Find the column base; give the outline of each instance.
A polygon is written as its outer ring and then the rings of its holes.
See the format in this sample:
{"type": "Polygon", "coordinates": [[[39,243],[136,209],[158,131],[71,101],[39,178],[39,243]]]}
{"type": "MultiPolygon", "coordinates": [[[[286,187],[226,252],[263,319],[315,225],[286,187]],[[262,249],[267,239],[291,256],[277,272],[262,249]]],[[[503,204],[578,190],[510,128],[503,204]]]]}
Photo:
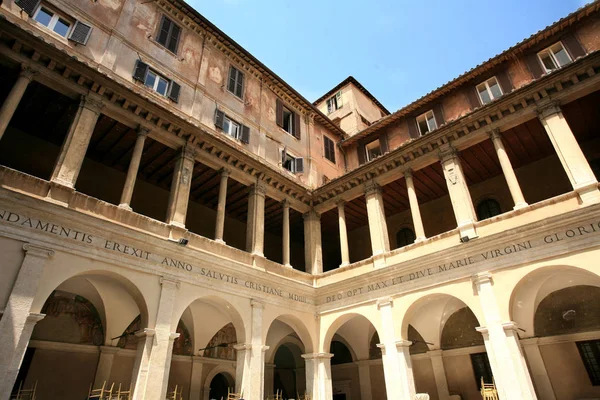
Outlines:
{"type": "Polygon", "coordinates": [[[462,224],[458,226],[458,228],[460,235],[461,242],[465,242],[468,240],[474,239],[478,237],[478,236],[475,229],[474,222],[468,222],[462,224]]]}
{"type": "Polygon", "coordinates": [[[214,241],[217,243],[225,245],[226,243],[224,240],[220,239],[215,239],[214,241]]]}
{"type": "Polygon", "coordinates": [[[124,209],[128,211],[133,211],[132,207],[128,204],[126,203],[122,203],[118,205],[119,208],[124,209]]]}
{"type": "Polygon", "coordinates": [[[342,262],[339,266],[339,268],[341,268],[349,266],[351,264],[348,262],[342,262]]]}
{"type": "Polygon", "coordinates": [[[598,189],[598,182],[595,181],[590,183],[582,185],[576,188],[575,189],[579,197],[581,204],[594,204],[600,202],[600,192],[598,189]]]}
{"type": "Polygon", "coordinates": [[[46,197],[46,200],[58,205],[62,206],[67,207],[70,199],[75,190],[72,186],[59,181],[50,181],[50,189],[46,197]]]}
{"type": "Polygon", "coordinates": [[[424,241],[428,239],[424,236],[421,237],[417,237],[414,242],[415,243],[419,243],[424,241]]]}
{"type": "Polygon", "coordinates": [[[188,232],[188,230],[183,226],[181,226],[178,224],[171,223],[169,227],[170,227],[169,238],[170,241],[179,241],[179,239],[184,238],[188,232]]]}
{"type": "Polygon", "coordinates": [[[373,264],[375,269],[383,268],[387,266],[386,260],[385,253],[379,253],[381,254],[374,255],[372,256],[373,264]]]}
{"type": "Polygon", "coordinates": [[[521,202],[514,205],[513,210],[517,210],[528,207],[528,203],[524,202],[521,202]]]}
{"type": "Polygon", "coordinates": [[[285,266],[284,267],[291,269],[293,269],[293,266],[291,264],[287,263],[283,265],[285,266]]]}

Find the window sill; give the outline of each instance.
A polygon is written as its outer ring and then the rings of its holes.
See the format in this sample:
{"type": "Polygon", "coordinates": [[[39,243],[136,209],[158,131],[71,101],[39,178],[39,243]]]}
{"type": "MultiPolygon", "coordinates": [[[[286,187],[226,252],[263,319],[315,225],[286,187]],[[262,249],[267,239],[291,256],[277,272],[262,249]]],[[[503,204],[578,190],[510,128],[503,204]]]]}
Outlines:
{"type": "Polygon", "coordinates": [[[290,136],[298,141],[300,141],[300,139],[299,139],[291,133],[280,127],[279,126],[280,131],[281,131],[286,134],[290,136]]]}
{"type": "Polygon", "coordinates": [[[178,104],[167,97],[160,94],[154,90],[146,86],[144,83],[137,80],[133,79],[134,84],[143,90],[149,95],[153,98],[154,98],[167,103],[171,105],[178,104]]]}
{"type": "Polygon", "coordinates": [[[149,41],[158,47],[159,47],[178,61],[183,63],[184,59],[182,56],[181,58],[175,53],[174,53],[161,44],[156,41],[151,35],[148,35],[147,37],[149,41]]]}
{"type": "Polygon", "coordinates": [[[223,91],[230,95],[236,100],[240,102],[244,105],[246,105],[245,101],[242,94],[242,98],[239,97],[229,90],[230,89],[225,88],[225,85],[220,86],[222,87],[223,91]]]}
{"type": "Polygon", "coordinates": [[[336,162],[332,161],[326,157],[324,156],[323,155],[323,159],[328,163],[337,168],[338,166],[336,162]]]}

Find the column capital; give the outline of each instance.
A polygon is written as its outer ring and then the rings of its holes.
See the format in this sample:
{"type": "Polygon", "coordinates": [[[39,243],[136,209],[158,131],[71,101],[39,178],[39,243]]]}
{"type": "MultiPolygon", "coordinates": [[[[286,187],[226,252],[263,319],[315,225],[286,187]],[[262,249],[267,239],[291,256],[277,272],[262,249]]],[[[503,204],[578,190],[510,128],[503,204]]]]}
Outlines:
{"type": "Polygon", "coordinates": [[[385,307],[393,307],[393,298],[389,297],[390,298],[379,299],[376,304],[378,310],[385,307]]]}
{"type": "Polygon", "coordinates": [[[224,168],[220,170],[221,178],[228,178],[231,174],[231,170],[227,168],[224,168]]]}
{"type": "Polygon", "coordinates": [[[321,217],[321,215],[320,214],[313,210],[311,210],[303,214],[304,221],[313,219],[319,221],[321,217]]]}
{"type": "Polygon", "coordinates": [[[501,140],[502,138],[501,133],[499,128],[495,128],[487,132],[488,135],[492,141],[501,140]]]}
{"type": "Polygon", "coordinates": [[[265,197],[267,192],[267,187],[263,180],[259,180],[254,184],[251,189],[251,194],[255,194],[261,196],[261,197],[265,197]]]}
{"type": "Polygon", "coordinates": [[[251,299],[250,304],[253,309],[255,308],[258,309],[264,309],[265,306],[263,302],[253,299],[251,299]]]}
{"type": "Polygon", "coordinates": [[[551,116],[562,112],[559,102],[555,101],[546,102],[537,104],[536,112],[537,112],[539,118],[543,120],[544,119],[551,116]]]}
{"type": "Polygon", "coordinates": [[[168,277],[163,276],[161,277],[160,278],[160,282],[161,286],[166,287],[164,286],[176,287],[178,290],[180,287],[180,281],[176,279],[168,277]]]}
{"type": "Polygon", "coordinates": [[[481,327],[476,327],[475,330],[485,336],[486,335],[487,335],[489,331],[487,327],[479,326],[481,327]]]}
{"type": "Polygon", "coordinates": [[[181,334],[176,332],[171,332],[169,336],[169,340],[174,341],[175,339],[179,338],[181,334]]]}
{"type": "Polygon", "coordinates": [[[346,201],[347,200],[341,199],[340,199],[335,203],[338,209],[342,208],[343,209],[345,207],[346,201]]]}
{"type": "Polygon", "coordinates": [[[303,354],[300,356],[306,360],[318,360],[331,359],[334,355],[330,353],[306,353],[308,354],[303,354]]]}
{"type": "Polygon", "coordinates": [[[150,128],[146,127],[142,125],[139,125],[137,129],[137,134],[138,138],[140,136],[147,137],[151,131],[150,128]]]}
{"type": "Polygon", "coordinates": [[[493,283],[492,274],[489,272],[482,272],[472,275],[471,277],[472,283],[476,285],[480,285],[486,283],[493,283]]]}
{"type": "Polygon", "coordinates": [[[52,258],[55,254],[54,250],[29,243],[25,243],[22,248],[25,252],[27,256],[32,256],[47,259],[52,258]]]}
{"type": "Polygon", "coordinates": [[[377,194],[381,193],[381,187],[373,180],[369,180],[371,181],[366,182],[364,186],[365,191],[365,195],[377,194]]]}
{"type": "Polygon", "coordinates": [[[399,340],[401,341],[396,341],[396,347],[399,348],[406,348],[410,347],[413,343],[412,341],[406,340],[399,340]]]}
{"type": "Polygon", "coordinates": [[[153,329],[147,328],[143,328],[145,329],[135,332],[134,335],[139,339],[148,337],[152,337],[155,335],[156,331],[153,329]]]}
{"type": "Polygon", "coordinates": [[[237,344],[233,345],[234,350],[236,350],[236,352],[251,350],[252,346],[251,344],[237,344]]]}
{"type": "Polygon", "coordinates": [[[290,207],[290,200],[286,198],[281,202],[283,208],[286,209],[286,208],[289,209],[290,207]]]}
{"type": "Polygon", "coordinates": [[[31,82],[39,72],[35,69],[28,65],[22,64],[21,69],[20,76],[26,78],[31,82]]]}
{"type": "Polygon", "coordinates": [[[197,151],[196,146],[195,146],[188,142],[182,147],[181,152],[181,157],[190,160],[194,161],[197,155],[197,151]]]}
{"type": "Polygon", "coordinates": [[[82,107],[94,112],[98,114],[100,114],[105,106],[104,103],[101,98],[97,98],[87,95],[82,95],[80,101],[80,107],[82,107]]]}
{"type": "Polygon", "coordinates": [[[413,177],[413,174],[414,172],[410,167],[403,172],[404,177],[409,179],[413,177]]]}
{"type": "Polygon", "coordinates": [[[452,160],[457,158],[458,157],[458,153],[456,149],[452,146],[450,144],[440,147],[440,149],[438,153],[439,158],[442,163],[445,163],[452,160]]]}
{"type": "Polygon", "coordinates": [[[45,318],[46,314],[36,313],[29,313],[29,315],[27,317],[27,321],[28,323],[32,323],[34,324],[40,321],[45,318]]]}

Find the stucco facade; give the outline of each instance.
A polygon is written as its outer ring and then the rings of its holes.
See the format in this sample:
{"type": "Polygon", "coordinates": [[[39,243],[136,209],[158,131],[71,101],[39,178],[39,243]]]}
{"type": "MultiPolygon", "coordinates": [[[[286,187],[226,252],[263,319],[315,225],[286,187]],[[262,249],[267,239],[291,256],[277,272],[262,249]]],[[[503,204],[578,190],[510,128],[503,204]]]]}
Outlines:
{"type": "Polygon", "coordinates": [[[268,400],[280,390],[286,399],[337,400],[412,400],[420,393],[436,400],[481,399],[480,382],[493,385],[499,399],[578,400],[600,398],[600,268],[600,193],[597,179],[600,169],[600,42],[600,2],[590,4],[392,114],[351,76],[312,104],[193,9],[180,0],[6,1],[0,3],[0,361],[0,400],[33,388],[39,400],[81,399],[104,387],[114,398],[207,400],[224,398],[231,389],[247,400],[268,400]]]}

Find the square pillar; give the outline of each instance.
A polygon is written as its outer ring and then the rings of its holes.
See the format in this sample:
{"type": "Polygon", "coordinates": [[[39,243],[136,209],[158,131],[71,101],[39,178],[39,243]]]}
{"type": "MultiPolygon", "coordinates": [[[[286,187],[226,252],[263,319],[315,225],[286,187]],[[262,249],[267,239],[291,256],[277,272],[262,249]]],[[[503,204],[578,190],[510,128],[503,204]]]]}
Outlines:
{"type": "Polygon", "coordinates": [[[447,185],[454,213],[461,238],[464,237],[473,238],[477,237],[474,225],[477,219],[468,187],[457,152],[454,148],[448,145],[440,149],[440,159],[447,185]]]}
{"type": "Polygon", "coordinates": [[[557,400],[544,362],[539,347],[539,338],[528,338],[521,341],[531,373],[535,388],[537,389],[540,399],[547,400],[557,400]]]}
{"type": "Polygon", "coordinates": [[[131,387],[134,391],[133,396],[133,400],[143,400],[143,397],[147,382],[150,357],[154,341],[155,330],[146,328],[135,333],[137,340],[136,358],[135,358],[131,381],[131,387]]]}
{"type": "Polygon", "coordinates": [[[445,372],[445,368],[443,362],[442,354],[442,350],[434,350],[432,351],[428,351],[427,353],[430,357],[438,394],[439,400],[450,400],[450,395],[445,372]]]}
{"type": "Polygon", "coordinates": [[[53,250],[28,243],[23,245],[25,256],[17,276],[0,322],[0,372],[0,399],[8,399],[12,390],[34,327],[37,322],[44,318],[43,314],[31,314],[31,309],[45,265],[54,254],[53,250]]]}
{"type": "Polygon", "coordinates": [[[0,139],[1,139],[7,128],[24,94],[28,86],[32,81],[36,73],[34,70],[26,66],[23,66],[20,74],[8,95],[0,108],[0,139]]]}
{"type": "Polygon", "coordinates": [[[149,133],[148,129],[141,126],[138,128],[136,142],[132,154],[131,160],[130,161],[126,178],[120,201],[119,207],[131,210],[131,206],[130,205],[136,181],[143,152],[145,141],[149,133]]]}
{"type": "Polygon", "coordinates": [[[482,333],[500,399],[505,400],[519,399],[524,400],[537,400],[528,369],[522,354],[517,336],[514,323],[502,323],[493,288],[492,276],[488,273],[481,273],[473,276],[472,280],[481,304],[487,326],[476,329],[482,333]]]}
{"type": "Polygon", "coordinates": [[[101,387],[103,383],[109,381],[115,354],[119,351],[119,347],[105,346],[100,346],[100,355],[93,384],[93,388],[97,388],[101,387]]]}
{"type": "Polygon", "coordinates": [[[264,398],[264,391],[265,353],[269,347],[263,344],[263,314],[264,304],[253,300],[251,302],[251,334],[250,343],[235,345],[234,347],[237,352],[236,383],[236,392],[241,393],[243,398],[250,400],[264,398]]]}
{"type": "Polygon", "coordinates": [[[312,209],[310,212],[303,214],[304,222],[305,257],[305,265],[306,271],[314,275],[323,273],[322,243],[321,232],[321,226],[320,215],[312,209]]]}
{"type": "Polygon", "coordinates": [[[574,190],[578,193],[581,203],[596,203],[600,201],[600,193],[597,180],[587,160],[557,103],[551,103],[539,108],[538,112],[539,118],[543,125],[553,145],[574,190]]]}
{"type": "Polygon", "coordinates": [[[361,360],[357,362],[358,366],[359,378],[360,391],[361,395],[361,400],[373,400],[372,394],[371,379],[370,368],[371,364],[370,364],[369,360],[361,360]]]}
{"type": "Polygon", "coordinates": [[[265,377],[264,392],[265,396],[268,396],[274,393],[274,370],[276,366],[275,364],[266,364],[265,367],[265,377]]]}
{"type": "Polygon", "coordinates": [[[370,181],[365,184],[365,194],[369,228],[372,248],[373,256],[377,256],[389,252],[390,250],[389,236],[387,226],[384,209],[384,205],[381,187],[373,181],[370,181]]]}
{"type": "Polygon", "coordinates": [[[202,357],[196,356],[192,356],[192,367],[190,383],[190,387],[189,400],[201,400],[203,382],[202,378],[203,370],[203,361],[202,357]]]}
{"type": "Polygon", "coordinates": [[[340,267],[346,266],[350,264],[348,238],[346,221],[345,210],[345,201],[342,200],[337,203],[338,214],[339,228],[340,239],[341,257],[342,261],[340,267]]]}
{"type": "Polygon", "coordinates": [[[305,360],[306,382],[306,392],[310,397],[311,400],[333,400],[333,393],[331,371],[331,359],[334,354],[326,353],[312,353],[310,354],[303,354],[302,356],[305,360]]]}
{"type": "Polygon", "coordinates": [[[253,255],[260,257],[264,257],[264,222],[265,204],[266,188],[265,183],[259,180],[252,188],[249,195],[248,206],[247,228],[246,241],[246,250],[253,255]]]}
{"type": "Polygon", "coordinates": [[[153,400],[164,400],[166,396],[169,374],[171,363],[173,342],[180,334],[172,332],[171,323],[173,316],[173,310],[177,292],[180,285],[178,281],[168,279],[163,277],[160,281],[162,287],[160,297],[156,320],[153,347],[151,351],[148,366],[147,377],[144,388],[140,387],[140,381],[136,386],[134,395],[134,399],[153,400]]]}
{"type": "Polygon", "coordinates": [[[58,159],[51,177],[51,182],[56,185],[60,185],[70,189],[74,188],[95,127],[102,110],[104,106],[101,99],[88,96],[82,96],[79,107],[61,149],[58,159]]]}
{"type": "Polygon", "coordinates": [[[186,144],[181,150],[179,157],[176,163],[173,175],[167,213],[166,222],[171,225],[184,229],[185,225],[189,200],[191,184],[196,154],[194,147],[190,144],[186,144]]]}

